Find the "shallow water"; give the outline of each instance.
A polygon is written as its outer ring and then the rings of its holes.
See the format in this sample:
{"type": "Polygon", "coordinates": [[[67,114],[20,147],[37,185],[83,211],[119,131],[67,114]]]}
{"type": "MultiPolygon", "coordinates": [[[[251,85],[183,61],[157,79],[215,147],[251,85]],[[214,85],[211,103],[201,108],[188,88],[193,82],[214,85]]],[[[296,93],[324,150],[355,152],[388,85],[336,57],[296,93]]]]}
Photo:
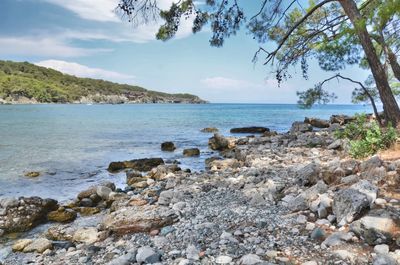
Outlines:
{"type": "Polygon", "coordinates": [[[197,105],[139,104],[132,105],[0,105],[0,196],[30,196],[34,195],[62,200],[74,198],[78,191],[97,182],[107,179],[117,183],[122,187],[125,180],[124,174],[111,175],[105,170],[111,161],[160,156],[166,159],[178,159],[182,163],[181,167],[196,170],[204,170],[204,159],[213,153],[206,147],[210,134],[201,133],[200,129],[207,127],[218,127],[223,134],[228,134],[231,127],[256,126],[264,126],[281,132],[287,131],[294,120],[303,120],[305,116],[327,118],[332,114],[351,114],[371,111],[370,106],[346,105],[331,105],[319,106],[309,110],[298,109],[296,105],[279,104],[215,104],[197,105]],[[201,154],[200,158],[183,158],[182,150],[189,147],[200,147],[201,154]],[[173,153],[160,152],[160,144],[165,141],[174,141],[179,148],[173,153]],[[39,177],[32,180],[23,176],[26,171],[39,171],[44,173],[39,177]]]}

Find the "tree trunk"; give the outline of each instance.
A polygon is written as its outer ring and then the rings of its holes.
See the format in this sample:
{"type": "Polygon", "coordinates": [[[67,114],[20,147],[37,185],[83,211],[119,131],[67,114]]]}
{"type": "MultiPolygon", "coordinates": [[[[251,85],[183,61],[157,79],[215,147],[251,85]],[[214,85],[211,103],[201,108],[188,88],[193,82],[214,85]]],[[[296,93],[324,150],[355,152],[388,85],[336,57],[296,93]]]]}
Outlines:
{"type": "Polygon", "coordinates": [[[386,120],[390,122],[395,126],[400,125],[400,110],[398,105],[392,92],[383,67],[377,55],[370,36],[368,32],[365,24],[363,24],[363,19],[356,4],[354,0],[338,0],[342,7],[343,7],[344,11],[349,18],[353,25],[359,38],[372,73],[377,87],[379,92],[380,98],[383,105],[384,113],[386,120]]]}
{"type": "Polygon", "coordinates": [[[390,47],[385,47],[387,48],[388,58],[390,64],[395,77],[400,81],[400,65],[397,60],[397,57],[393,52],[390,47]]]}

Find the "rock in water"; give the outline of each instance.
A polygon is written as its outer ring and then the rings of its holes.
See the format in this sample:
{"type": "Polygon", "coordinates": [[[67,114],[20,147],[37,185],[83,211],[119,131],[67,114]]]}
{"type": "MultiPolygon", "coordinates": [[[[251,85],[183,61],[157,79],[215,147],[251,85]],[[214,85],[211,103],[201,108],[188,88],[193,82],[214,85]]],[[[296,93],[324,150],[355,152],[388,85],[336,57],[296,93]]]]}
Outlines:
{"type": "Polygon", "coordinates": [[[190,148],[188,149],[184,149],[183,151],[183,155],[186,156],[199,156],[200,154],[200,150],[197,148],[190,148]]]}
{"type": "Polygon", "coordinates": [[[146,158],[142,159],[138,159],[126,161],[118,162],[111,162],[108,168],[108,171],[112,172],[116,172],[127,168],[134,169],[140,171],[149,171],[153,168],[158,166],[164,164],[164,162],[162,158],[146,158]]]}
{"type": "Polygon", "coordinates": [[[32,171],[33,172],[29,172],[25,173],[25,175],[26,177],[35,178],[40,176],[40,172],[32,171]]]}
{"type": "Polygon", "coordinates": [[[175,150],[176,148],[173,142],[167,141],[169,142],[165,142],[161,144],[161,149],[162,151],[166,151],[171,152],[175,150]]]}
{"type": "Polygon", "coordinates": [[[201,131],[201,132],[208,133],[215,133],[219,131],[217,128],[213,127],[205,127],[207,128],[203,128],[201,131]]]}
{"type": "Polygon", "coordinates": [[[356,219],[361,216],[362,213],[368,209],[370,204],[368,198],[365,194],[353,189],[345,189],[341,190],[335,194],[332,209],[337,219],[338,225],[344,225],[352,222],[356,219]]]}
{"type": "Polygon", "coordinates": [[[269,128],[261,127],[242,127],[240,128],[232,128],[230,131],[230,133],[257,133],[261,134],[267,132],[271,131],[270,130],[269,128]]]}
{"type": "Polygon", "coordinates": [[[210,138],[208,144],[211,149],[214,150],[223,151],[232,148],[232,145],[228,139],[221,135],[217,133],[215,133],[213,137],[210,138]]]}

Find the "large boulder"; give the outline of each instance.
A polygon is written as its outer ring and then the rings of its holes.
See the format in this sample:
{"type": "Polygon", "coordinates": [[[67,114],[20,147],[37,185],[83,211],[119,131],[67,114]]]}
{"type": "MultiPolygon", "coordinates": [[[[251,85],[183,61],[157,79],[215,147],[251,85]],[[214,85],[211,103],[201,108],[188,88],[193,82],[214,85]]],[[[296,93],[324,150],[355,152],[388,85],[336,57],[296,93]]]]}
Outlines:
{"type": "Polygon", "coordinates": [[[390,243],[395,242],[400,240],[400,213],[395,211],[392,212],[388,210],[384,209],[376,209],[370,211],[367,215],[356,221],[351,224],[350,228],[354,233],[363,238],[365,242],[371,245],[375,245],[385,243],[390,243]]]}
{"type": "Polygon", "coordinates": [[[311,132],[313,129],[313,128],[310,124],[302,122],[297,121],[293,123],[291,129],[290,128],[290,133],[294,134],[297,133],[311,132]]]}
{"type": "Polygon", "coordinates": [[[175,144],[173,142],[167,141],[169,142],[163,142],[161,145],[161,150],[164,151],[172,152],[173,151],[176,149],[175,144]]]}
{"type": "Polygon", "coordinates": [[[264,127],[242,127],[240,128],[232,128],[230,131],[230,133],[245,133],[247,134],[258,133],[260,134],[271,131],[269,130],[271,129],[264,127]]]}
{"type": "Polygon", "coordinates": [[[143,159],[137,159],[126,161],[115,162],[111,162],[108,168],[109,172],[116,172],[125,169],[134,169],[140,171],[149,171],[153,168],[158,166],[164,164],[164,160],[161,158],[145,158],[143,159]]]}
{"type": "Polygon", "coordinates": [[[7,233],[12,232],[18,232],[27,231],[36,226],[47,221],[47,214],[52,211],[56,210],[58,208],[58,204],[56,200],[50,199],[44,199],[37,197],[22,197],[18,199],[8,198],[0,199],[0,212],[2,213],[0,216],[0,229],[7,233]]]}
{"type": "Polygon", "coordinates": [[[358,218],[369,208],[370,204],[367,195],[357,190],[353,189],[345,189],[341,190],[335,194],[332,209],[337,219],[337,223],[340,225],[344,225],[352,222],[358,218]]]}
{"type": "Polygon", "coordinates": [[[214,150],[222,151],[233,148],[234,147],[234,143],[232,140],[232,139],[227,138],[217,133],[215,133],[213,137],[210,138],[208,144],[211,149],[214,150]]]}
{"type": "Polygon", "coordinates": [[[288,201],[288,207],[293,211],[299,211],[308,209],[311,205],[312,202],[319,198],[319,195],[324,193],[328,191],[328,186],[322,181],[318,181],[315,185],[311,187],[299,194],[299,195],[288,201]]]}
{"type": "Polygon", "coordinates": [[[330,124],[329,121],[316,118],[310,118],[306,117],[304,121],[304,123],[310,124],[312,126],[318,128],[329,128],[330,124]]]}
{"type": "Polygon", "coordinates": [[[151,205],[140,206],[124,207],[106,216],[101,225],[106,229],[120,235],[124,234],[145,232],[149,232],[156,229],[160,229],[165,226],[171,225],[176,222],[177,222],[178,218],[173,211],[166,207],[151,205]]]}
{"type": "Polygon", "coordinates": [[[309,164],[305,166],[304,166],[296,171],[296,181],[299,185],[304,186],[310,186],[316,184],[318,180],[320,171],[320,167],[318,163],[313,162],[309,164]]]}

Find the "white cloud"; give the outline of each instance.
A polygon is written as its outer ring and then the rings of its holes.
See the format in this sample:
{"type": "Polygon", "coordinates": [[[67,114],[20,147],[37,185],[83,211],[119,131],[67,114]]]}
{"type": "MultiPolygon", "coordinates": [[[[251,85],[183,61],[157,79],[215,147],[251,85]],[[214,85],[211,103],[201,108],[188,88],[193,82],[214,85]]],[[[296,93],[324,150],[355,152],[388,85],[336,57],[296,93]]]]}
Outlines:
{"type": "Polygon", "coordinates": [[[135,76],[102,69],[98,68],[93,68],[83,65],[77,63],[58,60],[46,60],[35,63],[36,65],[54,69],[61,72],[79,77],[84,77],[107,80],[122,83],[127,83],[131,84],[135,81],[135,76]]]}
{"type": "Polygon", "coordinates": [[[235,90],[249,88],[262,88],[263,86],[262,84],[258,84],[245,80],[235,79],[223,77],[209,77],[211,78],[206,78],[202,80],[201,81],[202,84],[209,88],[218,89],[222,89],[235,90]]]}
{"type": "Polygon", "coordinates": [[[73,0],[75,1],[67,0],[43,0],[45,1],[62,7],[73,12],[83,19],[104,22],[116,22],[121,21],[114,12],[114,11],[118,4],[120,0],[73,0]]]}
{"type": "Polygon", "coordinates": [[[45,56],[70,57],[74,57],[85,56],[100,52],[108,52],[112,50],[106,49],[90,49],[75,47],[70,45],[61,39],[49,37],[0,37],[0,55],[22,55],[27,56],[31,55],[40,56],[45,56]]]}

